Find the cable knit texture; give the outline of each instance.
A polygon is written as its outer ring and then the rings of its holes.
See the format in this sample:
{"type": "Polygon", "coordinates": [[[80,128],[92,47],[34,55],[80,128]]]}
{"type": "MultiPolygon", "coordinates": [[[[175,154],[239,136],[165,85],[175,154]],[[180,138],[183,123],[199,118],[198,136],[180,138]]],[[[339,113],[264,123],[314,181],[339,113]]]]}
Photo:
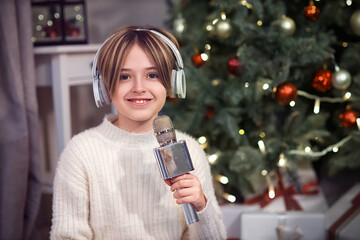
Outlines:
{"type": "Polygon", "coordinates": [[[191,172],[198,177],[207,198],[207,205],[202,211],[198,212],[199,222],[187,226],[181,206],[176,203],[169,188],[162,179],[154,156],[153,149],[159,146],[152,131],[140,134],[131,133],[118,128],[111,123],[117,117],[108,115],[99,126],[92,128],[73,137],[61,155],[57,168],[54,184],[53,215],[51,234],[51,239],[149,239],[156,240],[165,239],[169,240],[184,239],[226,239],[226,231],[222,219],[222,215],[215,197],[209,165],[202,149],[194,138],[180,132],[176,132],[178,140],[185,140],[189,149],[195,170],[191,172]]]}

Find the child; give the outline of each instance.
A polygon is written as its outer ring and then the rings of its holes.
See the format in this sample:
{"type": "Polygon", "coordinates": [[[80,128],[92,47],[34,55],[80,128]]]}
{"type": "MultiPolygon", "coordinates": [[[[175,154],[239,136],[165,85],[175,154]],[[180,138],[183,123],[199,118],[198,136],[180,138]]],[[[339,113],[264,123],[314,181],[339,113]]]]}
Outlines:
{"type": "Polygon", "coordinates": [[[153,151],[159,146],[153,131],[153,122],[164,105],[167,96],[176,94],[183,95],[182,89],[176,90],[171,82],[173,69],[181,70],[178,65],[181,57],[175,53],[178,47],[176,39],[166,31],[152,27],[124,27],[113,33],[102,45],[94,61],[100,76],[96,77],[102,92],[94,92],[98,107],[111,101],[118,113],[114,116],[106,116],[101,124],[75,136],[67,145],[61,156],[57,167],[54,186],[53,213],[51,239],[215,239],[225,239],[226,235],[221,213],[215,197],[209,165],[202,149],[194,139],[183,133],[176,131],[177,139],[186,141],[190,152],[195,171],[167,180],[165,184],[160,175],[153,151]],[[181,206],[182,202],[193,204],[200,221],[187,226],[181,206]],[[176,49],[171,48],[170,44],[175,44],[176,49]]]}

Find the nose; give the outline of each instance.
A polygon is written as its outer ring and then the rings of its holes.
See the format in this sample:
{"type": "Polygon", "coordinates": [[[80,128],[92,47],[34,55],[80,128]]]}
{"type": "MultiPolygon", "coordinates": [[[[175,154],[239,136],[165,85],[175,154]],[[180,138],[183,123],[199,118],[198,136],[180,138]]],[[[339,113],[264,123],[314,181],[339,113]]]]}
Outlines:
{"type": "Polygon", "coordinates": [[[141,77],[138,77],[134,80],[133,85],[133,92],[140,93],[142,93],[146,91],[145,82],[141,77]]]}

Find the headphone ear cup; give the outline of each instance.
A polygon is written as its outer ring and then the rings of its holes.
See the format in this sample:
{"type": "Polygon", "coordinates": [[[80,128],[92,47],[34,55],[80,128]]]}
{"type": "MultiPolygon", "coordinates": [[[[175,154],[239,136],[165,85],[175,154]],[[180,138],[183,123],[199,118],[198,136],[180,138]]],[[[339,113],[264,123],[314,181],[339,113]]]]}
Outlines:
{"type": "Polygon", "coordinates": [[[175,73],[176,78],[175,76],[173,83],[174,81],[174,95],[179,98],[185,98],[186,96],[186,82],[185,75],[183,69],[179,69],[181,70],[173,70],[175,73]]]}
{"type": "Polygon", "coordinates": [[[111,103],[111,100],[109,94],[103,81],[100,75],[99,76],[99,93],[101,101],[102,101],[103,105],[106,105],[111,103]]]}
{"type": "Polygon", "coordinates": [[[174,68],[171,73],[171,91],[169,95],[169,97],[174,98],[178,97],[176,95],[176,84],[177,72],[174,68]]]}
{"type": "Polygon", "coordinates": [[[96,105],[98,108],[102,107],[102,106],[110,103],[111,101],[111,100],[104,84],[100,76],[96,70],[96,74],[94,75],[93,84],[93,92],[96,105]]]}

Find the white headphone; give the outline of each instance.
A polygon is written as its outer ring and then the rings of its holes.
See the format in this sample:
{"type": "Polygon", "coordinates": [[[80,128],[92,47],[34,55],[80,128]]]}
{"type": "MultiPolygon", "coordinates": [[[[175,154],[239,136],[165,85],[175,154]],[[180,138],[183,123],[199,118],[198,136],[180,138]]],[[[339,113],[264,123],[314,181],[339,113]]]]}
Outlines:
{"type": "MultiPolygon", "coordinates": [[[[174,54],[176,61],[176,69],[173,69],[171,75],[171,83],[172,91],[170,97],[185,98],[186,94],[186,84],[185,75],[183,69],[184,68],[183,61],[181,57],[180,53],[177,48],[171,40],[164,35],[158,32],[153,30],[143,29],[134,29],[137,31],[149,31],[157,35],[167,44],[174,54]]],[[[106,41],[101,45],[96,54],[94,58],[92,67],[93,83],[93,90],[95,101],[97,107],[101,107],[107,104],[111,104],[111,99],[102,79],[102,77],[99,72],[97,68],[97,62],[99,53],[102,47],[106,41]]]]}

